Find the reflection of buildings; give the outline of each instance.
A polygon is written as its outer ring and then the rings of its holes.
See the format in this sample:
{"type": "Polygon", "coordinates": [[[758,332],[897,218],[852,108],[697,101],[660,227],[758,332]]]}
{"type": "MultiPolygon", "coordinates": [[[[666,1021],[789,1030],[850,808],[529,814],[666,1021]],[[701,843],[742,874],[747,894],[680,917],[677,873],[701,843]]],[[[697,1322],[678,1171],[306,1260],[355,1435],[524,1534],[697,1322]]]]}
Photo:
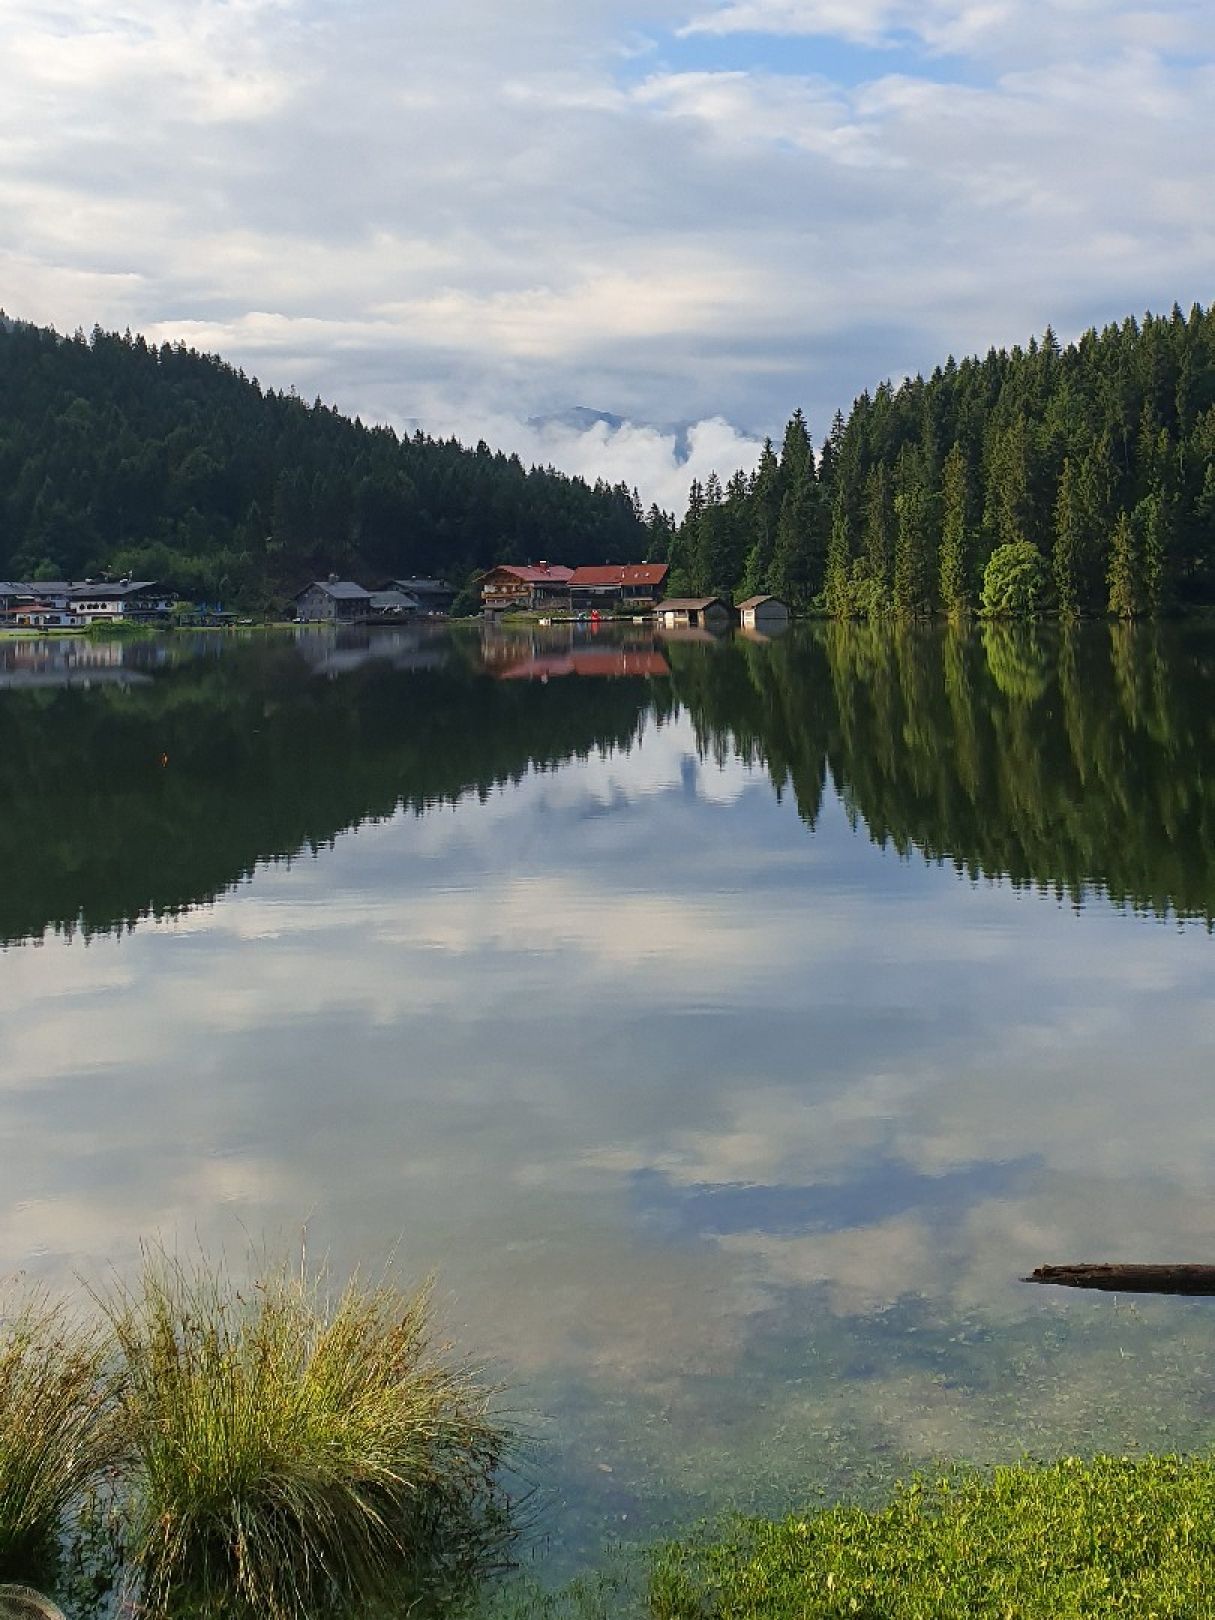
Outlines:
{"type": "Polygon", "coordinates": [[[529,632],[502,632],[486,621],[480,647],[483,666],[498,679],[545,680],[569,676],[608,678],[629,677],[663,677],[671,674],[667,661],[650,634],[618,633],[615,628],[601,636],[598,631],[572,625],[536,628],[529,632]]]}
{"type": "Polygon", "coordinates": [[[129,656],[135,653],[140,663],[158,662],[154,649],[128,647],[120,641],[98,642],[84,638],[32,636],[0,642],[0,689],[142,684],[151,677],[133,663],[129,656]]]}
{"type": "Polygon", "coordinates": [[[450,643],[439,627],[428,629],[419,625],[397,630],[373,628],[337,639],[332,632],[321,626],[301,628],[295,632],[295,645],[302,659],[314,673],[334,679],[374,663],[384,663],[401,672],[414,672],[441,667],[449,659],[450,643]]]}
{"type": "Polygon", "coordinates": [[[587,677],[660,677],[670,675],[670,667],[662,653],[654,649],[610,648],[576,648],[567,653],[539,653],[522,658],[519,662],[498,667],[493,671],[498,679],[547,679],[572,675],[587,677]]]}

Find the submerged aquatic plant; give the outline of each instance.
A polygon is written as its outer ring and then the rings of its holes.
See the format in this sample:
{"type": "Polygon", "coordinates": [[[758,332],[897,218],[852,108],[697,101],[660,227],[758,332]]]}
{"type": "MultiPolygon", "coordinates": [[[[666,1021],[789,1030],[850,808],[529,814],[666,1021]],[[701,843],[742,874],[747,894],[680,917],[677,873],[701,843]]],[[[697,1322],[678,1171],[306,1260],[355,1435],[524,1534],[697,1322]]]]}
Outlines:
{"type": "Polygon", "coordinates": [[[429,1290],[406,1293],[386,1282],[370,1286],[357,1278],[331,1298],[323,1276],[274,1268],[243,1292],[203,1259],[186,1262],[158,1253],[148,1256],[139,1279],[104,1302],[123,1358],[116,1423],[133,1483],[128,1553],[145,1604],[230,1614],[241,1609],[284,1620],[381,1591],[410,1571],[448,1573],[485,1553],[486,1537],[501,1529],[495,1480],[505,1436],[490,1412],[490,1393],[473,1373],[451,1366],[429,1343],[429,1290]]]}
{"type": "Polygon", "coordinates": [[[0,1580],[36,1573],[52,1553],[67,1510],[87,1491],[106,1463],[110,1442],[105,1343],[97,1330],[78,1325],[66,1307],[40,1291],[13,1294],[0,1310],[0,1580]]]}
{"type": "Polygon", "coordinates": [[[1004,1467],[987,1474],[964,1470],[904,1486],[880,1512],[842,1507],[778,1521],[743,1520],[721,1540],[675,1543],[657,1553],[651,1570],[651,1620],[910,1620],[1080,1620],[1095,1616],[1195,1617],[1210,1615],[1210,1572],[1215,1555],[1215,1460],[1148,1455],[1137,1458],[1064,1459],[1051,1465],[1004,1467]]]}

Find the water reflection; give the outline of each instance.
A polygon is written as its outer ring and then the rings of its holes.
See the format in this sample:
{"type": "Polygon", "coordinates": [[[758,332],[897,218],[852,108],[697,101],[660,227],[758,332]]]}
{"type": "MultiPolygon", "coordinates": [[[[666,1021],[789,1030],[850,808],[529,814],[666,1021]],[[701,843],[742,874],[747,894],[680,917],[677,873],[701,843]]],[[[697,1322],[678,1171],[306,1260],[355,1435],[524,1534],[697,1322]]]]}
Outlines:
{"type": "Polygon", "coordinates": [[[456,635],[433,668],[401,669],[401,644],[328,681],[299,642],[262,637],[166,665],[137,690],[7,694],[2,703],[8,937],[46,937],[0,957],[0,1258],[51,1271],[126,1265],[149,1230],[244,1246],[241,1228],[294,1236],[303,1220],[339,1265],[402,1245],[406,1267],[441,1268],[449,1325],[500,1365],[548,1438],[540,1465],[553,1531],[572,1558],[604,1533],[718,1508],[844,1488],[943,1449],[983,1457],[1095,1444],[1195,1443],[1211,1436],[1210,1347],[1201,1302],[1124,1304],[1021,1288],[1016,1278],[1048,1259],[1202,1258],[1215,1222],[1215,1118],[1208,1103],[1215,1016],[1206,928],[1160,928],[1158,916],[1210,917],[1211,641],[1202,631],[972,637],[825,628],[762,644],[663,644],[670,676],[497,681],[503,649],[456,635]]]}

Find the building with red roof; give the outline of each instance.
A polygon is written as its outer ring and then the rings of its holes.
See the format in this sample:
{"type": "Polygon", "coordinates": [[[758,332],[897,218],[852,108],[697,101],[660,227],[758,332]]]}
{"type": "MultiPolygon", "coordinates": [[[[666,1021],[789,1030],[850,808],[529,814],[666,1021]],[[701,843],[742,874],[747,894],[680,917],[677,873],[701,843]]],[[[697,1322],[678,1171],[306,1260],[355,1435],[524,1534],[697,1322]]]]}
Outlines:
{"type": "Polygon", "coordinates": [[[514,611],[528,611],[560,601],[569,601],[569,584],[574,570],[542,561],[534,565],[499,565],[480,576],[483,606],[487,612],[514,611]]]}
{"type": "Polygon", "coordinates": [[[669,569],[666,563],[635,564],[580,567],[574,571],[569,583],[571,605],[575,608],[587,608],[621,602],[641,608],[650,608],[662,598],[669,569]]]}

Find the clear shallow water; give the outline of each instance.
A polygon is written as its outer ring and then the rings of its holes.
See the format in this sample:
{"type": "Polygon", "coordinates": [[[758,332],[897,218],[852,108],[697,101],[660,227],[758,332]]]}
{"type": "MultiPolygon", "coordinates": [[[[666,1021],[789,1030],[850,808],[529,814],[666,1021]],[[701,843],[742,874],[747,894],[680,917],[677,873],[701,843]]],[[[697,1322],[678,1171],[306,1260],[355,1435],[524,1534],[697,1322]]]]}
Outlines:
{"type": "Polygon", "coordinates": [[[1215,979],[1207,919],[1215,906],[1215,635],[1091,630],[1063,639],[805,629],[775,644],[495,638],[402,632],[340,645],[322,636],[0,645],[0,936],[0,1268],[89,1277],[131,1264],[143,1235],[224,1247],[240,1262],[249,1234],[373,1265],[395,1247],[406,1272],[438,1271],[444,1325],[502,1375],[537,1442],[526,1469],[540,1488],[538,1552],[558,1574],[626,1538],[734,1506],[770,1507],[874,1487],[909,1465],[948,1455],[985,1460],[1079,1448],[1207,1444],[1215,1429],[1209,1304],[1047,1293],[1017,1281],[1037,1263],[1082,1259],[1209,1259],[1215,1246],[1215,979]]]}

